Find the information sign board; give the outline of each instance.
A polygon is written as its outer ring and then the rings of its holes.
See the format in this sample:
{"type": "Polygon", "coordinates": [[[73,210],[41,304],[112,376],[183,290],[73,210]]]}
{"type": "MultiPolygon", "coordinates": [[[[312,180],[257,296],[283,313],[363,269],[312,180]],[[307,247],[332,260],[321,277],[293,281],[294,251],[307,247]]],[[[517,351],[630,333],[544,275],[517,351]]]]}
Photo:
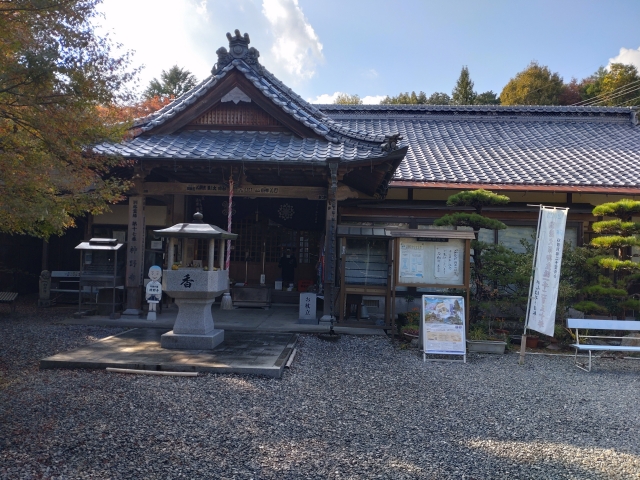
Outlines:
{"type": "Polygon", "coordinates": [[[464,239],[450,239],[446,242],[426,242],[419,238],[400,238],[399,242],[398,285],[432,285],[436,284],[443,285],[464,285],[464,258],[465,250],[464,239]]]}
{"type": "Polygon", "coordinates": [[[422,335],[423,345],[423,360],[426,360],[426,354],[462,355],[466,363],[465,312],[464,296],[423,295],[421,303],[422,335]]]}

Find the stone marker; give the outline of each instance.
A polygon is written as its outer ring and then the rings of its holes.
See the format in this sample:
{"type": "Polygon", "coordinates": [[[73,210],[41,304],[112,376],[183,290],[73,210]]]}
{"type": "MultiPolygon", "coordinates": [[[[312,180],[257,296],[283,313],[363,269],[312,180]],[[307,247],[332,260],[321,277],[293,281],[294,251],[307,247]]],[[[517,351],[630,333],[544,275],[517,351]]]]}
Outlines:
{"type": "Polygon", "coordinates": [[[316,294],[314,293],[304,292],[300,294],[299,313],[299,323],[304,324],[318,324],[316,312],[316,294]]]}

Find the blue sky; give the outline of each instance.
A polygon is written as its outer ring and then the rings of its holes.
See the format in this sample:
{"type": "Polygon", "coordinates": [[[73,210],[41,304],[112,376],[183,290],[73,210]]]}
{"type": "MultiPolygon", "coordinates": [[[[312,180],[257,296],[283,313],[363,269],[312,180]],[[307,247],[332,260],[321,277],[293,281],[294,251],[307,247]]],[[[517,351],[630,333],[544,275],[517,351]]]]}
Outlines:
{"type": "Polygon", "coordinates": [[[537,0],[439,0],[435,1],[323,0],[104,0],[101,27],[127,48],[135,51],[134,62],[146,65],[140,76],[141,89],[164,69],[176,64],[191,71],[200,79],[206,78],[217,58],[215,51],[221,46],[227,46],[226,32],[237,28],[251,35],[251,45],[260,51],[262,64],[302,96],[311,101],[329,101],[338,92],[357,94],[376,104],[379,97],[406,91],[445,92],[450,94],[462,66],[467,65],[478,93],[489,90],[499,93],[508,80],[534,60],[560,74],[567,82],[572,77],[582,78],[614,60],[635,64],[640,70],[640,0],[537,0]]]}

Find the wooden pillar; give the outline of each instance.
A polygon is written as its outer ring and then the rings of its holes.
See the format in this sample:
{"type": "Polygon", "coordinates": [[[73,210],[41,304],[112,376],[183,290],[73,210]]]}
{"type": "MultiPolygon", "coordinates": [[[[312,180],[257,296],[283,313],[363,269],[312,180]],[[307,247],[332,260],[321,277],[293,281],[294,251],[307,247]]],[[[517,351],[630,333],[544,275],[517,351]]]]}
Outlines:
{"type": "Polygon", "coordinates": [[[220,270],[224,270],[225,268],[225,263],[226,259],[225,254],[225,248],[226,240],[220,240],[219,243],[219,253],[218,257],[219,261],[219,266],[220,270]]]}
{"type": "Polygon", "coordinates": [[[172,225],[179,223],[185,223],[185,195],[174,194],[173,197],[173,206],[172,210],[173,218],[171,224],[172,225]]]}
{"type": "Polygon", "coordinates": [[[167,267],[166,265],[167,270],[173,269],[172,268],[175,262],[175,251],[176,239],[172,237],[169,240],[168,246],[167,267]]]}
{"type": "Polygon", "coordinates": [[[207,266],[209,271],[213,271],[214,267],[215,244],[216,240],[214,239],[210,239],[209,241],[208,256],[208,264],[207,266]]]}
{"type": "Polygon", "coordinates": [[[127,297],[126,310],[122,313],[125,315],[139,315],[141,311],[142,297],[142,288],[144,276],[144,254],[146,225],[145,208],[145,196],[129,196],[129,218],[128,227],[127,250],[126,275],[125,282],[127,293],[127,297]]]}
{"type": "Polygon", "coordinates": [[[334,306],[336,298],[335,283],[336,262],[337,222],[338,217],[337,206],[337,181],[338,161],[329,161],[330,177],[330,184],[328,191],[326,206],[325,242],[324,249],[325,253],[324,292],[324,305],[322,321],[329,321],[337,315],[334,310],[334,306]]]}

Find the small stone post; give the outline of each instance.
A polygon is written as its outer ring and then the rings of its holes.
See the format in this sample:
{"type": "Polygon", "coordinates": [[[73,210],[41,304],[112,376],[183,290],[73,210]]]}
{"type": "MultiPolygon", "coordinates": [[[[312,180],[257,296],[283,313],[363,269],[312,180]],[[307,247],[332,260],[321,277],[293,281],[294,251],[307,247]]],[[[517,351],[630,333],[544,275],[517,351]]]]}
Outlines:
{"type": "Polygon", "coordinates": [[[39,294],[38,307],[50,307],[51,305],[50,297],[51,281],[51,273],[47,270],[43,270],[40,275],[39,280],[39,294]]]}

